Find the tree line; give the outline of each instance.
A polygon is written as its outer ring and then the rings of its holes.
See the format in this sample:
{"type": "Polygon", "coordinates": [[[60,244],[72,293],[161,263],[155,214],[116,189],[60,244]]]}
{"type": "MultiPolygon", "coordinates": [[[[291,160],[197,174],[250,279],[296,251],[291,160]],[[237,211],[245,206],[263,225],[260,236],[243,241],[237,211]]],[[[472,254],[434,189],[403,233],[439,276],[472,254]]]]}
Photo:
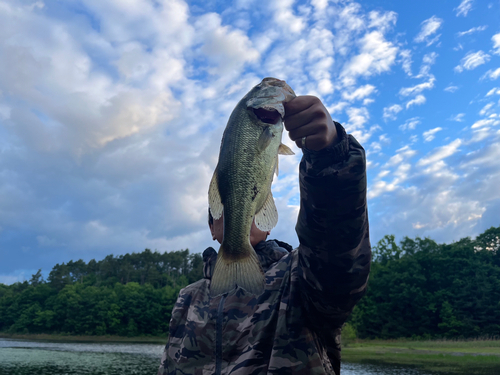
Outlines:
{"type": "Polygon", "coordinates": [[[439,244],[428,238],[419,238],[411,239],[405,236],[398,245],[393,235],[386,235],[373,249],[373,258],[367,293],[355,308],[349,322],[356,330],[359,337],[388,339],[404,337],[425,338],[463,338],[500,336],[500,227],[492,227],[473,240],[467,237],[450,244],[439,244]]]}
{"type": "MultiPolygon", "coordinates": [[[[349,320],[349,326],[360,338],[463,338],[487,336],[500,336],[500,227],[492,227],[474,239],[468,237],[449,244],[439,244],[429,238],[404,238],[397,244],[393,235],[387,235],[373,247],[372,269],[366,294],[354,310],[349,320]]],[[[0,284],[0,332],[15,333],[57,333],[79,335],[165,335],[168,331],[170,315],[178,293],[181,288],[203,277],[203,260],[201,254],[190,254],[188,250],[163,253],[146,251],[116,256],[110,255],[100,261],[91,260],[87,263],[81,260],[55,265],[45,281],[40,270],[28,281],[7,285],[0,284]]]]}
{"type": "Polygon", "coordinates": [[[0,284],[0,332],[13,333],[55,333],[77,335],[120,335],[125,336],[148,335],[165,335],[168,330],[170,315],[178,293],[181,288],[203,277],[203,260],[201,254],[190,254],[188,250],[174,251],[162,254],[147,249],[141,253],[124,254],[117,257],[110,255],[100,261],[91,260],[87,263],[81,260],[55,265],[45,281],[40,270],[28,281],[8,285],[0,284]]]}

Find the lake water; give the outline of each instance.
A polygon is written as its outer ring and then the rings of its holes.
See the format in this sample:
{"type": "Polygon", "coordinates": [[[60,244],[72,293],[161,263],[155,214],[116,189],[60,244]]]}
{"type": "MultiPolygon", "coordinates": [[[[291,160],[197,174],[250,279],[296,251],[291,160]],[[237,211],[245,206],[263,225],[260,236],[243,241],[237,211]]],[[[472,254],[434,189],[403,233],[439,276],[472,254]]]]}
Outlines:
{"type": "MultiPolygon", "coordinates": [[[[21,340],[0,339],[0,375],[125,375],[156,375],[164,345],[154,344],[104,343],[85,343],[37,342],[21,340]]],[[[431,373],[395,366],[373,365],[342,363],[342,375],[431,375],[431,373]]]]}

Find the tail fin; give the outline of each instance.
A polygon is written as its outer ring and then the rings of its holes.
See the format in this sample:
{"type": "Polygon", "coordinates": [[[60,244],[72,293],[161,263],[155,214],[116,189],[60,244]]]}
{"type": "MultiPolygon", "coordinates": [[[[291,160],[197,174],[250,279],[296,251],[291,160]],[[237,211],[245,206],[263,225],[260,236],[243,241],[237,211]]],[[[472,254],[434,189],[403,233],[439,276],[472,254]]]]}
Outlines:
{"type": "Polygon", "coordinates": [[[248,292],[257,295],[263,294],[265,283],[264,274],[257,256],[253,248],[249,245],[250,249],[245,256],[239,259],[230,259],[225,255],[225,251],[222,244],[219,250],[215,267],[214,273],[211,280],[210,293],[214,297],[232,290],[238,285],[248,292]]]}

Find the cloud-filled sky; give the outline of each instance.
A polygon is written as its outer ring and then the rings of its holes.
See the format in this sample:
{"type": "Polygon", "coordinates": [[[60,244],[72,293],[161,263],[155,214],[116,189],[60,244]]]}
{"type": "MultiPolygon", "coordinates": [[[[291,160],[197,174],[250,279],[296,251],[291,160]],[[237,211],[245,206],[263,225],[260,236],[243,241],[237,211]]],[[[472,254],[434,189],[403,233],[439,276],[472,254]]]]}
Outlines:
{"type": "MultiPolygon", "coordinates": [[[[55,264],[80,259],[88,260],[150,249],[163,252],[188,248],[197,253],[213,245],[207,225],[207,192],[227,119],[237,101],[264,77],[271,76],[286,80],[298,95],[317,95],[337,120],[366,147],[368,161],[369,207],[372,245],[385,235],[430,237],[442,243],[476,235],[500,223],[500,1],[418,1],[252,0],[224,1],[142,0],[0,0],[0,283],[28,280],[40,267],[46,275],[55,264]]],[[[302,154],[284,133],[283,142],[293,148],[297,155],[280,157],[280,175],[272,185],[280,219],[271,236],[298,245],[294,228],[298,209],[298,163],[302,154]]]]}

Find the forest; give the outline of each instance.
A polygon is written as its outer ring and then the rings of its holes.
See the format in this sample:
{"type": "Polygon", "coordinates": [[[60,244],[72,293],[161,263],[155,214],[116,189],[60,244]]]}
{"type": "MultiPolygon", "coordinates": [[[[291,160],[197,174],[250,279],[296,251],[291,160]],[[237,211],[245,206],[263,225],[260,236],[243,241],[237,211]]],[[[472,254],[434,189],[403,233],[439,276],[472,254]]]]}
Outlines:
{"type": "MultiPolygon", "coordinates": [[[[500,226],[491,228],[473,239],[467,237],[450,244],[439,244],[429,238],[404,238],[397,244],[394,235],[387,235],[373,247],[372,267],[367,293],[355,308],[348,322],[359,338],[468,338],[500,336],[500,226]]],[[[81,260],[55,265],[45,281],[40,270],[28,281],[8,285],[0,284],[0,333],[52,333],[74,335],[162,336],[167,334],[171,311],[179,291],[183,287],[203,277],[203,260],[201,255],[184,250],[161,253],[147,249],[142,252],[117,256],[109,255],[101,261],[92,260],[87,263],[81,260]]]]}
{"type": "Polygon", "coordinates": [[[81,260],[55,265],[48,276],[47,280],[43,280],[40,269],[29,281],[7,285],[0,284],[0,332],[11,333],[53,333],[75,335],[161,336],[167,333],[170,315],[178,293],[181,288],[203,277],[203,260],[201,254],[190,254],[188,250],[175,251],[163,253],[147,249],[142,252],[117,256],[109,255],[100,261],[91,260],[87,263],[81,260]]]}

